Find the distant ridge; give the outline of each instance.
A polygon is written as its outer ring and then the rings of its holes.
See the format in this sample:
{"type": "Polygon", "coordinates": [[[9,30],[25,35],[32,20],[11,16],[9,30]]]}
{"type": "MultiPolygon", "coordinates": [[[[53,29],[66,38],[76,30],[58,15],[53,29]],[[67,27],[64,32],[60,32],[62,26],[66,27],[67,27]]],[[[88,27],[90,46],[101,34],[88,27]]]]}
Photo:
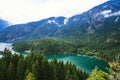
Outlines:
{"type": "MultiPolygon", "coordinates": [[[[119,0],[115,1],[111,0],[113,1],[108,1],[91,9],[86,12],[82,13],[84,14],[75,15],[71,17],[68,19],[64,17],[60,16],[61,17],[52,17],[38,21],[34,22],[31,22],[26,24],[22,24],[14,25],[5,29],[0,32],[0,41],[5,42],[11,42],[25,40],[31,40],[46,37],[62,37],[66,38],[71,36],[79,38],[84,37],[88,37],[94,36],[95,38],[96,39],[101,40],[102,37],[102,40],[107,41],[112,39],[116,36],[120,36],[120,25],[120,4],[119,0]],[[103,35],[104,33],[104,37],[103,35]]],[[[115,40],[117,39],[115,38],[113,39],[115,40]]]]}

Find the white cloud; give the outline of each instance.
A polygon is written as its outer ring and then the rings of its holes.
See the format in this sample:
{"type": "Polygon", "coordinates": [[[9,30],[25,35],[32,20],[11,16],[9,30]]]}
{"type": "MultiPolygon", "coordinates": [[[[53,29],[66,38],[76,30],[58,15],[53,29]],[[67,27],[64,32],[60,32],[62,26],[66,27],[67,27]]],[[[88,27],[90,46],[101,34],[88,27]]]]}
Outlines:
{"type": "Polygon", "coordinates": [[[75,14],[78,14],[90,9],[91,8],[108,0],[0,0],[0,17],[9,21],[16,24],[17,23],[25,23],[31,21],[39,20],[45,18],[53,16],[64,16],[69,17],[75,14]]]}

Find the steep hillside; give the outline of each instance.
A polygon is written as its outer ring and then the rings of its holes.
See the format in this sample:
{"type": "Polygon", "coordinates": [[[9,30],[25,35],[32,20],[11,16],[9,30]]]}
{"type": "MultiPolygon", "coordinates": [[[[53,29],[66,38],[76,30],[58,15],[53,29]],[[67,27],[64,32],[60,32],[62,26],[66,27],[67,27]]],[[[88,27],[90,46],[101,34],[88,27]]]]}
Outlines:
{"type": "Polygon", "coordinates": [[[60,28],[57,34],[57,35],[61,35],[70,36],[68,35],[77,36],[81,36],[83,34],[93,34],[97,32],[99,30],[105,28],[112,28],[110,27],[112,23],[113,25],[111,26],[116,26],[116,24],[118,24],[120,20],[120,1],[109,1],[105,3],[95,7],[88,11],[82,14],[73,16],[74,17],[69,18],[68,22],[67,23],[67,24],[60,28]],[[113,19],[108,19],[111,18],[113,19]]]}
{"type": "Polygon", "coordinates": [[[0,32],[0,41],[5,42],[11,42],[23,40],[27,40],[39,38],[44,37],[53,36],[53,35],[58,29],[60,27],[64,24],[65,17],[56,17],[58,18],[54,17],[49,17],[51,18],[40,20],[41,21],[32,22],[25,24],[20,24],[11,26],[0,32]]]}
{"type": "Polygon", "coordinates": [[[22,24],[14,25],[0,32],[0,41],[5,42],[12,42],[16,41],[27,40],[36,39],[44,37],[61,37],[61,36],[66,38],[67,37],[73,37],[82,38],[82,39],[86,37],[90,37],[91,39],[91,36],[96,38],[96,39],[100,40],[104,33],[104,39],[102,40],[106,40],[110,39],[107,37],[111,36],[112,32],[114,31],[114,34],[117,34],[118,37],[120,35],[115,32],[117,30],[119,34],[119,30],[120,14],[120,1],[118,0],[112,0],[97,6],[93,8],[88,11],[78,15],[75,15],[67,19],[64,17],[52,17],[38,21],[34,22],[31,22],[26,24],[22,24]],[[114,28],[115,30],[113,30],[114,28]],[[97,35],[97,39],[96,37],[97,35]]]}
{"type": "MultiPolygon", "coordinates": [[[[15,25],[0,32],[0,41],[5,41],[9,42],[14,41],[29,40],[41,38],[52,37],[57,37],[67,39],[65,40],[70,41],[75,44],[72,45],[74,45],[72,49],[71,48],[69,49],[73,51],[69,51],[72,53],[76,53],[98,56],[99,58],[103,58],[108,61],[109,61],[113,60],[116,55],[119,55],[120,51],[120,5],[120,1],[117,0],[115,1],[112,0],[105,3],[97,6],[82,14],[73,16],[68,19],[67,19],[63,17],[59,17],[57,18],[53,17],[39,21],[20,25],[15,25]]],[[[43,44],[48,46],[49,41],[45,44],[43,44]]],[[[53,42],[49,42],[52,43],[55,41],[53,39],[53,42]]],[[[53,48],[56,50],[58,49],[53,48]]],[[[38,47],[37,45],[36,49],[38,47]]],[[[42,48],[38,49],[39,50],[42,48]]],[[[21,50],[21,47],[20,48],[21,50]]]]}

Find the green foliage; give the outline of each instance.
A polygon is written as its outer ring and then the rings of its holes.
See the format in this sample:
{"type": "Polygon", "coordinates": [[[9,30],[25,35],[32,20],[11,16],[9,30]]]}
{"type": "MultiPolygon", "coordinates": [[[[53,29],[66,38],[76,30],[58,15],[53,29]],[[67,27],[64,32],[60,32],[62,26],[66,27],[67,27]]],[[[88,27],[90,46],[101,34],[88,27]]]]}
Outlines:
{"type": "Polygon", "coordinates": [[[97,67],[94,67],[96,68],[92,71],[91,76],[86,80],[108,80],[109,75],[106,73],[100,70],[99,71],[97,67]]]}
{"type": "Polygon", "coordinates": [[[36,40],[25,42],[27,43],[22,46],[21,45],[23,44],[16,43],[16,47],[15,48],[13,44],[13,49],[17,51],[22,48],[23,50],[21,51],[23,51],[27,50],[24,46],[26,46],[28,44],[28,51],[29,50],[35,51],[33,52],[38,53],[43,53],[47,54],[52,53],[76,53],[83,54],[91,56],[95,56],[101,59],[108,61],[113,61],[116,55],[120,55],[120,30],[119,32],[120,26],[120,20],[118,23],[109,23],[108,25],[109,20],[112,22],[111,20],[113,20],[117,18],[114,16],[107,19],[106,18],[105,26],[94,30],[96,31],[92,34],[89,34],[85,32],[84,33],[84,29],[86,31],[87,28],[85,28],[86,24],[80,26],[80,25],[77,24],[84,23],[82,21],[74,23],[74,22],[61,28],[60,28],[59,32],[63,31],[64,32],[59,35],[61,36],[55,36],[60,38],[64,39],[64,40],[52,38],[47,38],[36,40]]]}
{"type": "Polygon", "coordinates": [[[95,56],[105,60],[107,61],[111,61],[113,60],[115,55],[119,55],[120,53],[120,43],[119,41],[117,42],[112,41],[108,42],[104,41],[103,38],[99,39],[99,40],[97,39],[93,36],[88,36],[84,35],[84,37],[76,38],[77,37],[64,38],[64,41],[63,39],[53,38],[44,38],[36,40],[29,41],[23,42],[18,42],[13,44],[13,48],[14,50],[19,52],[23,52],[27,50],[34,51],[32,52],[39,53],[49,54],[60,53],[76,53],[83,54],[91,56],[95,56]]]}
{"type": "Polygon", "coordinates": [[[109,79],[112,80],[119,80],[120,78],[120,55],[118,55],[118,57],[117,55],[114,61],[114,62],[109,63],[110,67],[109,72],[110,70],[110,74],[109,79]]]}
{"type": "Polygon", "coordinates": [[[10,62],[9,66],[8,67],[8,79],[11,80],[15,80],[15,77],[12,75],[15,75],[15,69],[13,63],[10,62]]]}
{"type": "Polygon", "coordinates": [[[48,61],[46,57],[42,54],[37,54],[31,53],[31,55],[24,57],[22,55],[18,55],[14,54],[12,55],[10,51],[6,49],[5,50],[3,53],[5,53],[5,57],[4,55],[1,59],[0,57],[0,80],[87,80],[85,79],[89,76],[88,75],[87,73],[82,71],[82,70],[76,68],[76,66],[72,64],[67,62],[66,64],[60,61],[58,63],[57,58],[55,58],[51,61],[48,61]]]}
{"type": "Polygon", "coordinates": [[[64,40],[53,38],[42,38],[44,39],[35,40],[26,42],[22,42],[13,44],[13,48],[14,50],[19,52],[27,50],[29,50],[33,51],[37,53],[43,53],[47,54],[52,53],[74,53],[75,51],[73,43],[69,42],[68,42],[64,40]]]}
{"type": "Polygon", "coordinates": [[[109,63],[110,67],[109,70],[109,74],[106,73],[100,70],[99,71],[97,67],[94,67],[96,68],[92,71],[91,75],[86,79],[89,80],[119,80],[120,78],[120,56],[118,56],[114,59],[117,59],[113,61],[115,62],[111,62],[109,63]]]}
{"type": "Polygon", "coordinates": [[[18,62],[18,66],[17,70],[18,74],[18,80],[23,80],[25,76],[25,71],[26,71],[24,59],[25,58],[21,57],[18,62]]]}
{"type": "Polygon", "coordinates": [[[19,42],[18,44],[18,42],[14,44],[13,45],[13,51],[14,49],[18,52],[24,52],[24,51],[29,49],[30,46],[27,42],[23,41],[24,42],[19,42]],[[19,45],[19,46],[18,47],[18,45],[19,45]]]}
{"type": "Polygon", "coordinates": [[[33,73],[29,72],[25,79],[26,80],[35,80],[33,73]]]}

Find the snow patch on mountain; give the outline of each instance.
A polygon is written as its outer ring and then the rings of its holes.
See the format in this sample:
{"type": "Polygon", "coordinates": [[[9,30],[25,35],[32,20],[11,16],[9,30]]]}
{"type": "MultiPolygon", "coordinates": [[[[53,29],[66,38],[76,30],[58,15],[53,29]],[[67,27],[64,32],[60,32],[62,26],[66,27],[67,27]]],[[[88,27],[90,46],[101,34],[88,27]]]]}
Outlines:
{"type": "Polygon", "coordinates": [[[118,16],[115,20],[116,24],[118,22],[119,18],[118,16]]]}
{"type": "Polygon", "coordinates": [[[120,15],[120,11],[112,13],[112,11],[110,10],[106,10],[100,13],[103,15],[105,15],[103,16],[107,18],[108,17],[115,16],[119,16],[120,15]]]}
{"type": "Polygon", "coordinates": [[[63,25],[60,25],[57,21],[53,20],[48,20],[47,23],[50,24],[55,24],[59,26],[57,27],[61,27],[63,25]]]}
{"type": "Polygon", "coordinates": [[[105,16],[110,14],[112,11],[110,10],[105,10],[102,12],[100,13],[105,16]]]}
{"type": "Polygon", "coordinates": [[[60,24],[56,22],[55,24],[59,26],[57,27],[61,27],[63,25],[60,25],[60,24]]]}
{"type": "Polygon", "coordinates": [[[69,19],[70,18],[65,18],[64,21],[64,25],[67,24],[67,23],[69,19]]]}
{"type": "Polygon", "coordinates": [[[48,24],[55,23],[55,20],[48,20],[47,24],[48,22],[48,24]]]}

